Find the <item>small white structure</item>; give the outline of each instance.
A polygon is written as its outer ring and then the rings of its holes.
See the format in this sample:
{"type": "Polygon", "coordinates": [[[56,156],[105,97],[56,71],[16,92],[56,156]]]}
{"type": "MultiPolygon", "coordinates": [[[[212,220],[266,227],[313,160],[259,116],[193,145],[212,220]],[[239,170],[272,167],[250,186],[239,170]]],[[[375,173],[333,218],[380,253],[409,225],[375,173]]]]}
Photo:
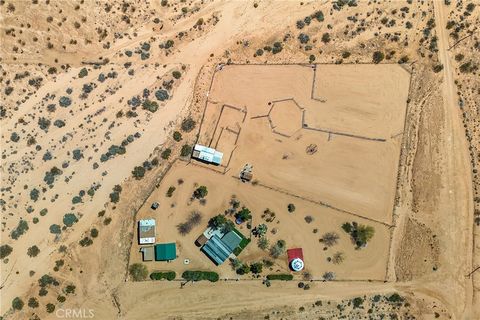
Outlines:
{"type": "Polygon", "coordinates": [[[139,237],[139,244],[154,244],[156,241],[155,236],[156,238],[156,234],[155,225],[156,227],[155,219],[145,219],[139,221],[138,235],[139,237]]]}
{"type": "Polygon", "coordinates": [[[220,165],[222,161],[223,155],[223,153],[215,150],[215,149],[198,144],[197,143],[194,147],[192,157],[197,159],[211,164],[220,165]]]}
{"type": "Polygon", "coordinates": [[[290,265],[293,271],[297,272],[302,270],[304,268],[304,264],[303,260],[299,258],[294,258],[290,263],[290,265]]]}

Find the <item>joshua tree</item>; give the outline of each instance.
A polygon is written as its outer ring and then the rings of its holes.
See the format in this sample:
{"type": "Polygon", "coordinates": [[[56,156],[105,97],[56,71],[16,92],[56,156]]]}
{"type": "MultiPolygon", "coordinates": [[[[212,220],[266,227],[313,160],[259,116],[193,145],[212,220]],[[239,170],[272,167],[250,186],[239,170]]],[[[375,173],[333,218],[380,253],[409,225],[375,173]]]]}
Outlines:
{"type": "Polygon", "coordinates": [[[322,236],[321,241],[322,242],[327,246],[330,247],[338,243],[338,241],[339,237],[337,233],[333,232],[330,232],[326,233],[322,236]]]}
{"type": "Polygon", "coordinates": [[[334,280],[336,276],[334,272],[325,272],[322,277],[326,281],[330,281],[334,280]]]}
{"type": "Polygon", "coordinates": [[[345,254],[342,252],[338,251],[333,255],[332,262],[335,264],[341,264],[345,259],[345,254]]]}

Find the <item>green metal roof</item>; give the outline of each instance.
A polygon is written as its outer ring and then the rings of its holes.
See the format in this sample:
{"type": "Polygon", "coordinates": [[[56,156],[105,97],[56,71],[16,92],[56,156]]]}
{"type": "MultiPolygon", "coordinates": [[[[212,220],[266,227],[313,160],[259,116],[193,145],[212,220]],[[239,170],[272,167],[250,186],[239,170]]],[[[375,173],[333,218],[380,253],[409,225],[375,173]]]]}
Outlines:
{"type": "Polygon", "coordinates": [[[240,236],[240,235],[233,231],[230,231],[221,238],[222,242],[233,252],[236,247],[238,247],[242,239],[240,236]]]}
{"type": "Polygon", "coordinates": [[[228,248],[217,235],[213,235],[208,241],[202,248],[202,251],[207,254],[207,255],[215,264],[219,265],[223,263],[233,251],[228,248]]]}
{"type": "Polygon", "coordinates": [[[159,244],[155,244],[155,260],[158,261],[165,261],[174,260],[176,257],[176,244],[174,243],[163,243],[159,244]]]}

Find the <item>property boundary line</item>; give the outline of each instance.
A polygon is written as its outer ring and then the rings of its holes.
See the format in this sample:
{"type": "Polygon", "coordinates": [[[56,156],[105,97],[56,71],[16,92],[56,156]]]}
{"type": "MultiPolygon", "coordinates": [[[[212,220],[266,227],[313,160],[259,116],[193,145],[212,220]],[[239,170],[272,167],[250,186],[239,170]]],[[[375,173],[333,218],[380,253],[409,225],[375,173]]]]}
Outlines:
{"type": "MultiPolygon", "coordinates": [[[[256,185],[269,189],[276,192],[281,193],[312,203],[325,207],[329,208],[338,212],[339,212],[355,216],[359,218],[383,225],[387,227],[392,227],[391,225],[385,222],[378,220],[366,217],[334,206],[322,201],[310,199],[279,188],[278,187],[274,187],[258,182],[256,185]]],[[[235,176],[230,176],[235,179],[239,180],[241,179],[235,176]]]]}

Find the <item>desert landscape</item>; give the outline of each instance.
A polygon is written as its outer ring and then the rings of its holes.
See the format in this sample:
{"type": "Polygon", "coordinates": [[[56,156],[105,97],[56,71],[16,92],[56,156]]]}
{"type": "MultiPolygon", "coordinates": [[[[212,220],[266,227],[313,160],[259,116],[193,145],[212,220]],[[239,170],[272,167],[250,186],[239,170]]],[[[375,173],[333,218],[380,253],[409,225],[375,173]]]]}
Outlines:
{"type": "Polygon", "coordinates": [[[473,1],[428,0],[373,1],[363,0],[314,1],[134,0],[111,1],[69,0],[0,0],[0,79],[1,177],[0,318],[7,319],[476,319],[480,317],[480,117],[479,50],[480,3],[473,1]]]}

